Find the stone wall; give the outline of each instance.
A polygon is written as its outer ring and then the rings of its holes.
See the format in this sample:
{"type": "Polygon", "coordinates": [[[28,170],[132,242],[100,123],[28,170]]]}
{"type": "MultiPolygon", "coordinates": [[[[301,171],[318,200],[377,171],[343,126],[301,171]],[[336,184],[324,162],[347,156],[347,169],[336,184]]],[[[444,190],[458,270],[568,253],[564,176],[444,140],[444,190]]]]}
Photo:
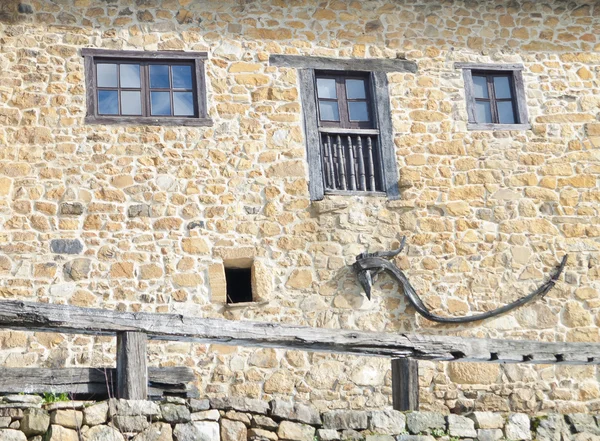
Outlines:
{"type": "MultiPolygon", "coordinates": [[[[553,341],[600,341],[598,174],[600,167],[600,6],[594,1],[438,1],[285,1],[83,0],[3,0],[0,9],[0,297],[133,311],[178,312],[199,316],[283,322],[322,327],[553,341]],[[319,203],[310,202],[297,70],[268,65],[271,54],[367,58],[405,58],[418,64],[418,73],[388,73],[401,199],[329,196],[319,203]],[[84,47],[119,49],[206,51],[207,103],[213,127],[173,127],[85,124],[84,47]],[[371,301],[366,300],[349,266],[359,252],[394,248],[402,235],[408,235],[408,252],[396,258],[430,308],[441,314],[460,315],[485,311],[515,299],[537,285],[566,252],[570,255],[564,277],[544,300],[500,318],[464,326],[438,325],[418,317],[388,277],[379,278],[371,301]],[[522,63],[531,131],[468,131],[462,74],[454,62],[522,63]],[[223,261],[252,260],[261,303],[229,308],[218,293],[223,261]]],[[[150,364],[191,366],[197,374],[197,388],[210,396],[232,395],[265,399],[292,395],[323,410],[337,408],[380,408],[391,404],[389,364],[386,360],[202,345],[151,343],[150,364]]],[[[450,409],[517,411],[597,412],[600,408],[599,370],[593,367],[421,363],[421,408],[446,412],[450,409]]],[[[114,362],[114,342],[111,338],[2,331],[0,361],[3,366],[111,366],[114,362]]]]}
{"type": "Polygon", "coordinates": [[[0,410],[0,440],[5,441],[161,441],[365,441],[447,441],[470,440],[493,441],[499,440],[578,441],[596,440],[600,438],[600,417],[587,414],[549,414],[532,417],[522,413],[473,412],[466,415],[444,415],[433,412],[401,412],[393,410],[358,411],[340,410],[320,413],[313,406],[279,399],[273,400],[269,403],[254,399],[230,398],[191,400],[172,398],[160,403],[150,401],[113,399],[101,402],[68,401],[41,405],[42,397],[13,395],[4,397],[0,410]]]}

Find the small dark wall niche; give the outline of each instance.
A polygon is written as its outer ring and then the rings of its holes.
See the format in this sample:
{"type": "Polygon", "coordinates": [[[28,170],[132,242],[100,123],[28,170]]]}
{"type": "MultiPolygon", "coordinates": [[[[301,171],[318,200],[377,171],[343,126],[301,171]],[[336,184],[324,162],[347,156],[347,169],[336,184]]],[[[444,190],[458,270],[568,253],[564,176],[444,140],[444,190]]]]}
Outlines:
{"type": "Polygon", "coordinates": [[[225,267],[225,272],[227,296],[227,304],[232,304],[248,302],[253,302],[251,278],[251,268],[229,268],[225,267]]]}

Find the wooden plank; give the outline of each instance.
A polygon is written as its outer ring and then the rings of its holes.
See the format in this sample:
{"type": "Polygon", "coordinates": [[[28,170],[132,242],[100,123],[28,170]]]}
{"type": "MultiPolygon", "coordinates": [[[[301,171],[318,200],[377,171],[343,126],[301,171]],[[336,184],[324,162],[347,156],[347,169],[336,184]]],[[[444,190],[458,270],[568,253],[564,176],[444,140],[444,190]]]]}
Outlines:
{"type": "Polygon", "coordinates": [[[481,70],[482,71],[488,70],[495,71],[509,71],[524,70],[524,64],[504,64],[482,63],[456,62],[454,64],[454,68],[461,69],[481,70]]]}
{"type": "Polygon", "coordinates": [[[87,56],[109,58],[128,58],[151,59],[168,59],[173,60],[198,58],[203,59],[207,59],[207,52],[181,51],[150,51],[118,50],[95,48],[82,48],[81,53],[82,56],[87,56]]]}
{"type": "Polygon", "coordinates": [[[521,70],[517,70],[513,72],[513,79],[515,95],[518,116],[518,120],[520,124],[529,126],[527,107],[524,82],[521,70]]]}
{"type": "Polygon", "coordinates": [[[269,56],[269,64],[274,66],[304,69],[330,70],[341,71],[356,71],[371,72],[375,71],[386,72],[408,72],[413,73],[417,72],[417,63],[402,59],[363,58],[359,59],[316,57],[289,55],[281,55],[275,54],[269,56]]]}
{"type": "MultiPolygon", "coordinates": [[[[234,345],[283,348],[312,351],[400,358],[409,357],[425,360],[496,362],[520,362],[550,364],[600,364],[600,343],[577,343],[467,338],[442,335],[424,335],[379,333],[350,330],[317,328],[269,322],[231,321],[223,319],[192,317],[176,314],[137,313],[62,305],[17,301],[0,301],[0,328],[22,329],[32,331],[60,332],[99,335],[112,335],[121,331],[144,332],[151,339],[173,341],[211,342],[234,345]]],[[[446,333],[453,327],[445,327],[442,332],[446,333]]]]}
{"type": "Polygon", "coordinates": [[[379,129],[351,129],[343,128],[323,127],[319,127],[318,129],[320,133],[328,133],[344,135],[379,135],[379,129]]]}
{"type": "Polygon", "coordinates": [[[147,335],[141,332],[133,332],[127,331],[117,333],[117,397],[126,399],[143,400],[147,399],[148,391],[147,352],[146,353],[147,335]]]}
{"type": "Polygon", "coordinates": [[[392,387],[393,409],[401,411],[419,411],[419,384],[418,361],[411,358],[405,358],[403,359],[392,359],[392,387]]]}
{"type": "MultiPolygon", "coordinates": [[[[375,96],[375,112],[380,133],[379,137],[379,141],[383,173],[382,177],[385,191],[391,200],[400,199],[398,184],[399,179],[396,161],[396,150],[394,142],[394,133],[391,114],[391,109],[387,76],[385,72],[378,71],[372,73],[373,85],[373,96],[375,96]]],[[[375,168],[379,167],[376,164],[375,168]]]]}
{"type": "Polygon", "coordinates": [[[298,72],[302,104],[303,116],[307,149],[307,157],[309,177],[309,191],[311,200],[322,200],[324,196],[324,185],[323,170],[321,152],[321,136],[318,129],[317,120],[316,95],[315,88],[314,71],[310,69],[301,69],[298,72]]]}
{"type": "Polygon", "coordinates": [[[483,123],[467,123],[467,130],[482,130],[480,131],[489,130],[516,131],[523,131],[531,129],[531,124],[505,124],[483,123]]]}
{"type": "MultiPolygon", "coordinates": [[[[145,125],[168,126],[187,126],[210,127],[213,125],[213,121],[209,118],[181,117],[165,117],[161,118],[147,117],[137,117],[121,116],[115,117],[90,115],[85,117],[85,124],[122,124],[136,124],[145,125]]],[[[205,95],[205,91],[199,90],[199,92],[205,95]]]]}
{"type": "MultiPolygon", "coordinates": [[[[105,396],[115,396],[117,381],[116,369],[111,368],[0,368],[0,393],[42,393],[47,392],[81,394],[93,394],[105,396]]],[[[188,385],[195,380],[195,376],[191,368],[181,367],[169,367],[165,368],[149,367],[148,372],[149,395],[161,396],[166,393],[185,395],[188,389],[188,385]]]]}

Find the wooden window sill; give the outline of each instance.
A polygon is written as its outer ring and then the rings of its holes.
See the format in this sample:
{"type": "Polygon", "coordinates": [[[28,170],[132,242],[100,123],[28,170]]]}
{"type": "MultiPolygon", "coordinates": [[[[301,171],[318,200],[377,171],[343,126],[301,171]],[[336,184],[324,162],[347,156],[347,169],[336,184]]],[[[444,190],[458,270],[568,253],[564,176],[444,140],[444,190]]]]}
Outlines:
{"type": "Polygon", "coordinates": [[[483,123],[468,123],[466,129],[476,131],[523,131],[531,129],[531,124],[505,124],[483,123]]]}
{"type": "Polygon", "coordinates": [[[167,118],[137,117],[125,117],[119,116],[111,117],[101,116],[103,117],[89,116],[85,116],[85,124],[120,125],[143,125],[166,126],[200,126],[209,127],[213,125],[213,121],[209,118],[179,118],[175,117],[167,118]]]}

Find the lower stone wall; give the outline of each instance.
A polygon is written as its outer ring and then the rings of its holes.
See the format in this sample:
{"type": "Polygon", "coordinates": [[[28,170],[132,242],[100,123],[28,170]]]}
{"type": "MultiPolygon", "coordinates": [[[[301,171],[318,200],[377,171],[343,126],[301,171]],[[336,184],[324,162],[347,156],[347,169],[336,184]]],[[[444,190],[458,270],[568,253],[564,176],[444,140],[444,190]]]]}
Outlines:
{"type": "Polygon", "coordinates": [[[114,399],[99,402],[89,401],[64,401],[44,403],[42,397],[31,395],[8,395],[0,398],[0,441],[274,441],[335,441],[340,440],[363,441],[435,441],[480,440],[485,441],[508,440],[576,441],[600,440],[600,415],[582,414],[550,414],[533,417],[520,413],[473,412],[465,415],[445,415],[434,412],[400,412],[390,409],[365,411],[353,410],[338,410],[321,413],[312,405],[276,399],[269,402],[243,398],[185,399],[171,396],[162,402],[114,399]]]}

